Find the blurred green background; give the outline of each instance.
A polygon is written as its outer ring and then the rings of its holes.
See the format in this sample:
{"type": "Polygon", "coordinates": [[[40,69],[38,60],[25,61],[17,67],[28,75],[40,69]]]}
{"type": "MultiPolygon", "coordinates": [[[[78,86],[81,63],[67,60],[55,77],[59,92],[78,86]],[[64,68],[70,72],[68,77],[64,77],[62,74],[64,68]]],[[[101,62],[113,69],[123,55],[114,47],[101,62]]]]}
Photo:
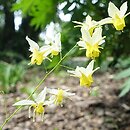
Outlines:
{"type": "MultiPolygon", "coordinates": [[[[55,23],[59,25],[61,29],[62,41],[62,53],[63,55],[74,46],[81,36],[80,28],[74,28],[75,24],[71,21],[78,21],[82,22],[88,14],[95,20],[100,20],[104,18],[109,17],[107,11],[109,0],[47,0],[49,1],[43,0],[0,0],[0,56],[1,66],[9,66],[16,63],[22,66],[21,62],[25,61],[29,59],[30,52],[28,50],[29,46],[25,38],[28,34],[29,37],[37,42],[43,42],[44,38],[42,37],[46,30],[48,25],[55,23]]],[[[129,59],[130,51],[130,15],[126,19],[126,26],[122,32],[114,30],[116,29],[111,25],[107,25],[103,26],[103,33],[106,37],[102,52],[100,56],[97,60],[97,65],[100,65],[106,71],[109,67],[120,70],[129,68],[130,62],[130,57],[129,59]]],[[[84,56],[85,52],[77,49],[72,52],[70,57],[84,56]]],[[[52,68],[58,61],[60,57],[55,57],[52,63],[50,65],[47,61],[48,69],[52,68]]],[[[115,0],[111,1],[118,7],[122,6],[120,5],[126,1],[124,0],[115,0]]],[[[72,65],[71,61],[67,60],[64,63],[64,65],[72,65]]],[[[15,84],[21,78],[19,75],[18,79],[15,79],[14,82],[15,84]]],[[[22,69],[25,70],[23,66],[21,69],[17,69],[21,74],[22,69]]],[[[12,70],[4,70],[8,73],[12,70]]],[[[128,13],[130,10],[130,6],[128,6],[128,13]]],[[[5,73],[2,68],[2,70],[0,73],[5,73]]],[[[128,1],[128,5],[130,5],[130,1],[128,1]]],[[[17,75],[16,73],[12,75],[17,75]]],[[[5,67],[6,69],[9,67],[5,67]]],[[[13,67],[16,68],[18,67],[13,67]]]]}

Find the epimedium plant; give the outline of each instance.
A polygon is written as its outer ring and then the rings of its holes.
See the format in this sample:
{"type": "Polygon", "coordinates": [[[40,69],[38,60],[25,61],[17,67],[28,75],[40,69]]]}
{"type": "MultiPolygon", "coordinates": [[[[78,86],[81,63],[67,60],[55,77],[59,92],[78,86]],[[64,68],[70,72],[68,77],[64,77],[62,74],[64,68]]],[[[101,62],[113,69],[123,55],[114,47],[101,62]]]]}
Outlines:
{"type": "MultiPolygon", "coordinates": [[[[30,97],[38,90],[41,85],[45,80],[60,64],[68,55],[74,48],[78,46],[86,50],[86,57],[90,59],[92,59],[86,68],[77,66],[75,70],[68,70],[68,73],[72,74],[70,76],[78,77],[80,81],[80,86],[84,86],[89,89],[94,81],[92,76],[95,71],[99,69],[99,67],[98,66],[95,70],[94,67],[94,63],[96,60],[96,58],[100,56],[101,50],[102,49],[103,49],[100,45],[105,42],[105,38],[102,34],[102,26],[106,24],[113,24],[116,30],[120,30],[122,31],[126,25],[125,24],[125,17],[130,14],[130,13],[125,14],[127,10],[127,2],[123,3],[120,8],[120,10],[111,2],[110,1],[108,8],[108,13],[110,17],[104,19],[99,21],[95,21],[88,15],[85,22],[79,22],[75,21],[73,22],[79,24],[76,26],[81,27],[81,33],[82,35],[79,42],[76,43],[73,48],[62,57],[61,58],[59,62],[48,72],[36,87],[34,91],[31,93],[27,99],[21,100],[13,104],[13,106],[19,106],[14,112],[14,113],[7,118],[1,126],[1,130],[9,120],[24,106],[29,106],[29,118],[31,118],[31,108],[33,108],[33,120],[34,122],[38,114],[39,115],[41,116],[41,120],[43,121],[45,109],[45,107],[53,104],[62,106],[63,102],[65,98],[70,98],[76,94],[74,93],[69,92],[69,90],[64,90],[60,88],[56,89],[53,89],[46,87],[40,92],[34,100],[30,100],[30,97]]],[[[30,46],[29,50],[32,54],[30,56],[32,61],[28,64],[31,65],[35,65],[33,64],[40,65],[46,59],[47,59],[51,62],[52,58],[57,55],[61,54],[61,35],[58,31],[52,38],[46,36],[45,41],[46,45],[39,47],[39,46],[36,42],[32,40],[27,36],[26,35],[26,40],[27,40],[30,46]]],[[[94,88],[94,94],[96,89],[97,90],[99,89],[95,88],[94,88]]]]}

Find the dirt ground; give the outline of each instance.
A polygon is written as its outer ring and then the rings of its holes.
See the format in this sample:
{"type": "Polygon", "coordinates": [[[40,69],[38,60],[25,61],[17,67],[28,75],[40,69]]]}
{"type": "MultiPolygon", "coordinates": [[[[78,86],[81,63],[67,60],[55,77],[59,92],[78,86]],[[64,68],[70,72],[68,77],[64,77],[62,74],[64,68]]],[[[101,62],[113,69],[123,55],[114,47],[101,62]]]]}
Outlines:
{"type": "MultiPolygon", "coordinates": [[[[58,106],[58,107],[53,106],[51,107],[46,107],[44,119],[44,122],[40,122],[39,118],[36,120],[38,121],[33,123],[32,118],[30,120],[28,117],[28,107],[26,107],[18,112],[6,125],[3,130],[130,130],[130,94],[122,98],[118,97],[120,90],[119,92],[120,85],[122,81],[117,81],[113,79],[113,74],[106,72],[108,73],[99,73],[101,74],[96,73],[94,76],[95,81],[92,86],[98,86],[99,88],[99,95],[98,97],[90,96],[87,88],[81,87],[79,86],[79,82],[77,78],[66,76],[61,75],[63,76],[57,75],[59,76],[52,75],[47,78],[45,82],[41,87],[42,88],[45,86],[53,88],[71,89],[69,90],[77,94],[72,99],[72,101],[68,99],[64,103],[63,107],[58,106]]],[[[17,92],[8,94],[6,102],[7,109],[3,106],[5,105],[4,98],[4,97],[1,93],[0,98],[0,124],[1,124],[7,115],[7,117],[16,109],[12,105],[18,98],[23,99],[27,97],[27,95],[19,91],[19,86],[17,86],[17,92]]]]}

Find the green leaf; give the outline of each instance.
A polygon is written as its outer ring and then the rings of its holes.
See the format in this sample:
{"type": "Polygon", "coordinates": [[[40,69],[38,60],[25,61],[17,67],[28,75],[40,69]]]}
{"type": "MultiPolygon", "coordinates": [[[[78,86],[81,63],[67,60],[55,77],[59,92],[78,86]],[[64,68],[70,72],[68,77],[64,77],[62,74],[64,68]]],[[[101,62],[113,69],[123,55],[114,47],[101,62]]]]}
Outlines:
{"type": "Polygon", "coordinates": [[[125,78],[130,76],[130,68],[129,68],[127,69],[126,69],[122,71],[115,76],[115,79],[120,79],[125,78]]]}
{"type": "Polygon", "coordinates": [[[7,62],[0,62],[0,89],[7,93],[13,88],[10,87],[15,87],[15,86],[19,80],[21,80],[23,76],[25,73],[25,68],[22,63],[16,64],[15,65],[6,63],[7,62]]]}
{"type": "Polygon", "coordinates": [[[12,11],[18,10],[22,10],[23,15],[27,15],[29,12],[31,8],[35,2],[35,0],[27,0],[29,1],[25,0],[20,0],[19,2],[14,4],[12,8],[12,11]]]}
{"type": "Polygon", "coordinates": [[[27,15],[31,16],[31,20],[30,25],[35,26],[35,27],[37,30],[40,26],[41,28],[46,26],[46,24],[48,24],[53,18],[56,13],[56,10],[58,1],[56,0],[51,0],[47,1],[43,0],[19,0],[19,2],[14,4],[12,8],[12,11],[21,10],[24,17],[25,16],[29,16],[27,15]]]}
{"type": "Polygon", "coordinates": [[[119,97],[125,96],[130,90],[130,78],[123,84],[121,92],[119,95],[119,97]]]}

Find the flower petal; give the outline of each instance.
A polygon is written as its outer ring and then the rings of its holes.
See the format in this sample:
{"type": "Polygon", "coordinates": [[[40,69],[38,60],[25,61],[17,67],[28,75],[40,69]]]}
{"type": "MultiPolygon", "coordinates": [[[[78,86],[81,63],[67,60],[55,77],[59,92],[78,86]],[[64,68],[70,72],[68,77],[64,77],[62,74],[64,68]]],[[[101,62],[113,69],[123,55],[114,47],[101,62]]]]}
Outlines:
{"type": "Polygon", "coordinates": [[[48,45],[54,41],[52,39],[49,35],[48,37],[46,33],[45,42],[45,44],[48,45]]]}
{"type": "Polygon", "coordinates": [[[91,41],[91,36],[89,32],[89,30],[87,30],[83,27],[82,26],[81,30],[83,41],[87,42],[91,44],[92,40],[91,41]]]}
{"type": "Polygon", "coordinates": [[[76,94],[74,93],[64,91],[64,97],[68,97],[73,96],[76,94]]]}
{"type": "Polygon", "coordinates": [[[39,47],[37,43],[29,38],[30,37],[26,36],[26,40],[27,40],[30,46],[30,49],[29,49],[32,53],[34,49],[39,50],[39,47]]]}
{"type": "Polygon", "coordinates": [[[47,88],[47,91],[48,93],[56,95],[58,91],[59,90],[55,89],[47,88]]]}
{"type": "Polygon", "coordinates": [[[108,17],[109,18],[105,18],[99,21],[98,22],[99,25],[110,24],[112,23],[112,18],[108,17]]]}
{"type": "Polygon", "coordinates": [[[92,17],[88,15],[87,14],[86,21],[84,22],[88,23],[89,26],[92,22],[92,17]]]}
{"type": "Polygon", "coordinates": [[[96,28],[92,36],[92,38],[93,42],[91,43],[95,44],[99,42],[100,40],[101,42],[102,36],[102,28],[100,27],[98,28],[96,28]]]}
{"type": "Polygon", "coordinates": [[[55,43],[59,45],[60,47],[61,45],[61,34],[59,33],[55,35],[55,43]]]}
{"type": "Polygon", "coordinates": [[[108,11],[108,15],[113,18],[115,17],[115,14],[120,15],[120,12],[118,8],[111,2],[109,2],[108,11]]]}
{"type": "Polygon", "coordinates": [[[45,101],[47,90],[46,86],[39,94],[36,99],[35,98],[36,103],[43,103],[45,101]]]}
{"type": "Polygon", "coordinates": [[[82,73],[86,75],[87,73],[86,68],[82,67],[80,67],[79,70],[81,74],[82,74],[82,73]]]}
{"type": "Polygon", "coordinates": [[[68,70],[67,72],[73,74],[70,76],[79,77],[81,76],[80,69],[81,67],[77,66],[75,70],[76,71],[72,71],[68,70]]]}
{"type": "Polygon", "coordinates": [[[127,10],[127,2],[128,1],[124,2],[120,8],[120,13],[122,17],[124,16],[127,10]]]}
{"type": "Polygon", "coordinates": [[[96,67],[98,68],[94,69],[92,73],[93,73],[99,69],[100,69],[100,67],[96,67]]]}
{"type": "Polygon", "coordinates": [[[98,45],[102,45],[105,41],[104,38],[107,38],[105,36],[103,37],[102,38],[99,42],[98,45]]]}
{"type": "Polygon", "coordinates": [[[77,42],[78,46],[83,47],[85,50],[86,48],[86,43],[84,41],[81,41],[77,42]]]}
{"type": "Polygon", "coordinates": [[[31,100],[23,100],[19,101],[12,105],[15,106],[26,105],[30,105],[35,104],[35,102],[31,100]]]}
{"type": "Polygon", "coordinates": [[[56,34],[54,39],[54,43],[52,43],[53,49],[59,52],[61,51],[61,34],[59,33],[57,34],[56,34]]]}
{"type": "Polygon", "coordinates": [[[124,17],[128,16],[129,14],[130,16],[130,12],[127,13],[127,15],[126,13],[124,17]]]}
{"type": "Polygon", "coordinates": [[[90,73],[88,74],[92,73],[94,65],[94,60],[92,60],[88,65],[86,69],[87,71],[87,73],[90,73]]]}
{"type": "Polygon", "coordinates": [[[82,25],[84,23],[76,21],[71,21],[74,23],[82,25]]]}
{"type": "Polygon", "coordinates": [[[45,45],[40,48],[40,52],[45,52],[49,50],[50,49],[50,45],[45,45]]]}

